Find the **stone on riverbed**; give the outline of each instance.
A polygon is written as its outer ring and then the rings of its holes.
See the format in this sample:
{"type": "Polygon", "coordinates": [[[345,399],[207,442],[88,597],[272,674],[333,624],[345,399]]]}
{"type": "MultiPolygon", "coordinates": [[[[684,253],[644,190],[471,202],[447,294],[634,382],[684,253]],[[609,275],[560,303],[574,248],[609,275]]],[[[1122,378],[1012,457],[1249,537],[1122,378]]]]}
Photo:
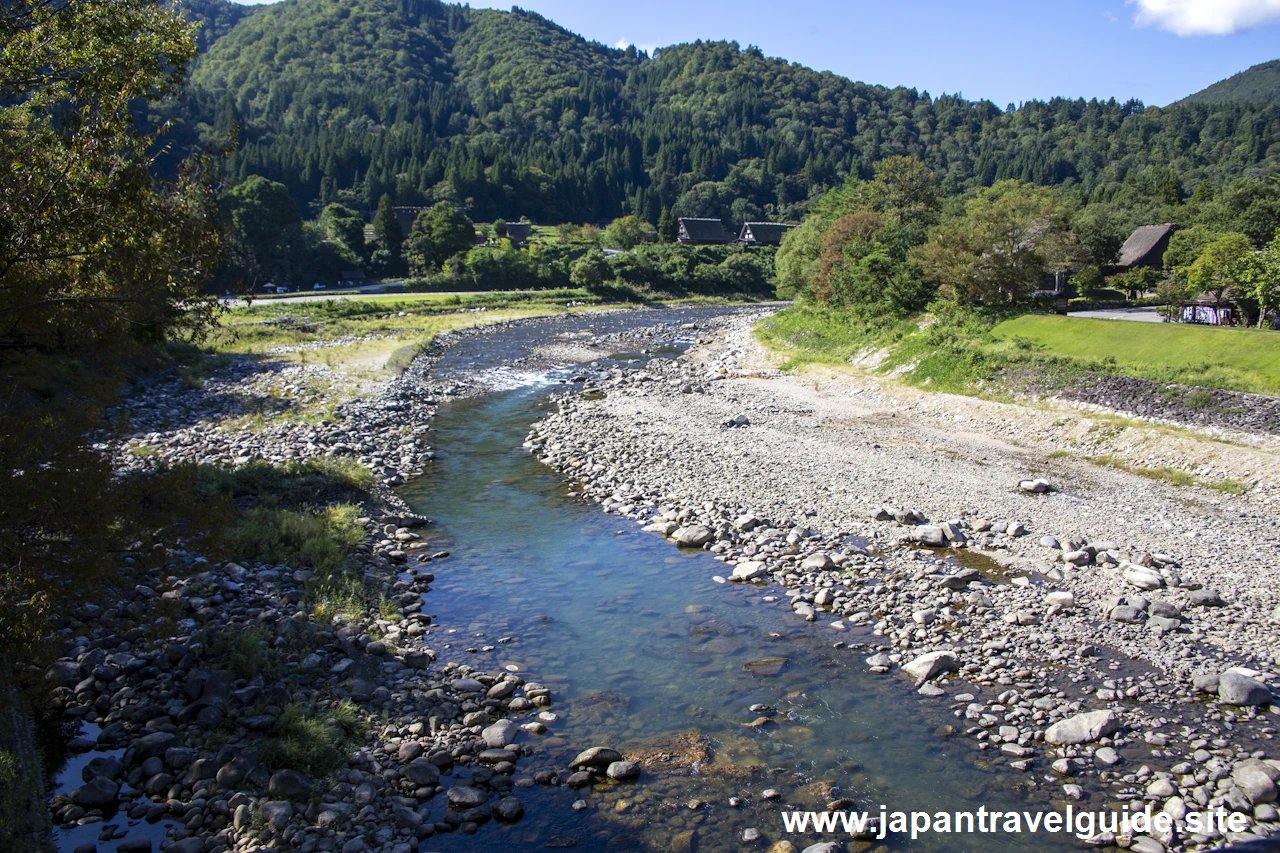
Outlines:
{"type": "Polygon", "coordinates": [[[1155,570],[1135,565],[1131,565],[1124,570],[1123,575],[1126,582],[1140,589],[1147,590],[1161,589],[1165,584],[1161,575],[1155,570]]]}
{"type": "Polygon", "coordinates": [[[1119,728],[1119,718],[1113,710],[1099,710],[1082,713],[1054,724],[1045,733],[1045,742],[1054,745],[1066,746],[1093,742],[1115,733],[1119,728]]]}
{"type": "Polygon", "coordinates": [[[959,671],[959,661],[955,654],[949,651],[942,650],[928,653],[902,665],[902,670],[915,679],[918,687],[941,673],[959,671]]]}
{"type": "Polygon", "coordinates": [[[672,539],[678,546],[683,547],[699,548],[715,539],[715,533],[704,525],[692,525],[677,529],[672,535],[672,539]]]}
{"type": "Polygon", "coordinates": [[[801,567],[807,570],[829,570],[835,568],[836,564],[832,560],[825,552],[819,552],[810,555],[802,561],[801,567]]]}
{"type": "Polygon", "coordinates": [[[637,763],[624,760],[611,762],[606,769],[606,775],[611,779],[621,781],[633,779],[639,776],[641,771],[640,767],[637,763]]]}
{"type": "Polygon", "coordinates": [[[97,776],[84,785],[72,791],[70,797],[72,803],[86,809],[103,808],[113,805],[116,801],[121,785],[106,776],[97,776]]]}
{"type": "Polygon", "coordinates": [[[518,731],[518,726],[512,721],[504,718],[482,730],[481,736],[487,745],[492,748],[504,748],[515,741],[518,731]]]}
{"type": "Polygon", "coordinates": [[[765,563],[761,561],[746,561],[737,565],[732,572],[731,579],[735,581],[749,581],[759,579],[767,574],[767,567],[765,563]]]}
{"type": "Polygon", "coordinates": [[[456,785],[448,789],[447,796],[450,805],[456,808],[463,809],[477,808],[487,802],[488,794],[484,791],[475,787],[464,785],[456,785]]]}
{"type": "Polygon", "coordinates": [[[605,769],[615,762],[623,761],[622,755],[614,749],[603,747],[592,747],[582,752],[570,762],[570,768],[577,770],[585,767],[601,769],[605,769]]]}
{"type": "Polygon", "coordinates": [[[1218,693],[1219,701],[1225,704],[1244,706],[1259,706],[1271,703],[1272,698],[1270,689],[1263,683],[1231,670],[1221,673],[1218,682],[1218,693]]]}
{"type": "Polygon", "coordinates": [[[1050,492],[1052,488],[1051,484],[1046,480],[1039,478],[1023,480],[1019,482],[1019,488],[1024,492],[1038,494],[1044,494],[1050,492]]]}

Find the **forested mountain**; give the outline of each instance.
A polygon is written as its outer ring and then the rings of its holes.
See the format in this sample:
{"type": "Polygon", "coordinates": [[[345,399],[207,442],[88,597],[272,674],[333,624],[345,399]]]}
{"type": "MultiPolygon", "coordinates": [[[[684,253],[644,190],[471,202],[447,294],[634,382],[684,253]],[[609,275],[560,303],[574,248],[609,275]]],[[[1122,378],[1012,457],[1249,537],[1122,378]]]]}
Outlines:
{"type": "Polygon", "coordinates": [[[201,27],[196,37],[197,46],[202,51],[223,35],[230,31],[238,22],[263,7],[232,2],[228,0],[171,0],[172,7],[181,11],[188,20],[199,22],[201,27]]]}
{"type": "Polygon", "coordinates": [[[196,65],[180,138],[190,144],[239,125],[241,141],[228,166],[232,181],[256,174],[284,183],[302,207],[338,201],[366,211],[387,191],[402,205],[454,201],[476,219],[528,216],[538,222],[597,221],[630,212],[655,223],[664,207],[678,214],[743,219],[796,217],[818,193],[852,175],[870,178],[875,163],[890,155],[917,155],[941,177],[945,192],[1006,178],[1077,187],[1083,198],[1107,198],[1129,181],[1178,171],[1185,188],[1280,170],[1280,105],[1186,103],[1160,110],[1134,102],[1054,99],[1003,111],[991,103],[852,82],[726,42],[699,42],[664,48],[654,57],[589,42],[531,12],[480,10],[428,0],[285,0],[253,12],[215,40],[196,65]]]}
{"type": "Polygon", "coordinates": [[[1193,94],[1182,100],[1181,104],[1224,104],[1235,103],[1261,105],[1280,105],[1280,60],[1272,60],[1252,67],[1193,94]]]}

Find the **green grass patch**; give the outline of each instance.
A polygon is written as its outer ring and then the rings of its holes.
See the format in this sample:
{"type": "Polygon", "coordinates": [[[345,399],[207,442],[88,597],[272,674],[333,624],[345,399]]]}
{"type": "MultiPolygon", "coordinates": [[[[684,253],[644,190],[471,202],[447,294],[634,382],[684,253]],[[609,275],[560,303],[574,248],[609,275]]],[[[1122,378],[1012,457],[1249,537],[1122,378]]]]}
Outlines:
{"type": "Polygon", "coordinates": [[[229,672],[234,678],[250,680],[259,676],[270,678],[277,672],[277,654],[270,644],[272,633],[264,627],[232,628],[228,627],[201,635],[203,649],[201,655],[202,661],[211,669],[229,672]]]}
{"type": "Polygon", "coordinates": [[[230,551],[236,558],[310,568],[322,572],[333,572],[339,570],[355,547],[363,540],[365,529],[355,522],[360,515],[359,507],[349,504],[340,504],[309,511],[299,511],[263,506],[252,508],[224,534],[230,551]]]}
{"type": "Polygon", "coordinates": [[[1207,487],[1211,489],[1225,494],[1238,495],[1246,493],[1250,488],[1249,484],[1243,481],[1232,478],[1227,478],[1222,480],[1207,483],[1207,487]]]}
{"type": "MultiPolygon", "coordinates": [[[[1088,363],[1111,363],[1112,372],[1160,381],[1266,394],[1280,394],[1280,334],[1264,330],[1062,317],[1046,315],[1023,315],[997,324],[990,333],[994,341],[1013,347],[1019,339],[1030,341],[1038,352],[1088,363]]],[[[1185,394],[1179,402],[1194,408],[1213,406],[1212,394],[1185,394]]]]}
{"type": "Polygon", "coordinates": [[[762,321],[756,328],[757,338],[785,358],[784,369],[810,364],[844,364],[859,355],[883,348],[877,369],[931,390],[971,393],[1008,368],[1029,368],[1051,384],[1069,385],[1075,377],[1090,373],[1128,375],[1157,382],[1201,387],[1169,392],[1171,401],[1192,409],[1213,409],[1219,404],[1207,388],[1280,395],[1280,335],[1270,331],[1075,318],[963,308],[939,301],[925,314],[912,319],[872,318],[815,305],[799,304],[762,321]]]}
{"type": "Polygon", "coordinates": [[[1111,454],[1104,454],[1095,456],[1085,456],[1084,460],[1097,465],[1119,469],[1145,478],[1165,482],[1171,485],[1180,487],[1199,486],[1226,494],[1239,495],[1248,491],[1249,485],[1242,481],[1230,478],[1210,482],[1206,482],[1187,472],[1172,468],[1168,466],[1148,467],[1131,464],[1111,454]]]}
{"type": "Polygon", "coordinates": [[[353,704],[347,700],[331,708],[321,709],[307,708],[293,703],[286,707],[269,734],[261,750],[261,760],[268,769],[294,769],[313,777],[325,777],[337,771],[344,763],[346,753],[364,744],[367,728],[353,704]]]}

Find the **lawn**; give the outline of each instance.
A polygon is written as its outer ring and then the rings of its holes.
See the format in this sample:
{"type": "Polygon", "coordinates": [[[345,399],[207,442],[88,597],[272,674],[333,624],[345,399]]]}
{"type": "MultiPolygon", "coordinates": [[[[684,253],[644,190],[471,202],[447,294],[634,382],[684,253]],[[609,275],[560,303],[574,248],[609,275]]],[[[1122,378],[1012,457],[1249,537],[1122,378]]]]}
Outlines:
{"type": "Polygon", "coordinates": [[[1269,394],[1280,394],[1280,333],[1260,330],[1033,315],[1024,315],[997,324],[990,334],[998,341],[1024,344],[1029,341],[1038,353],[1088,362],[1114,363],[1113,371],[1158,380],[1269,394]]]}

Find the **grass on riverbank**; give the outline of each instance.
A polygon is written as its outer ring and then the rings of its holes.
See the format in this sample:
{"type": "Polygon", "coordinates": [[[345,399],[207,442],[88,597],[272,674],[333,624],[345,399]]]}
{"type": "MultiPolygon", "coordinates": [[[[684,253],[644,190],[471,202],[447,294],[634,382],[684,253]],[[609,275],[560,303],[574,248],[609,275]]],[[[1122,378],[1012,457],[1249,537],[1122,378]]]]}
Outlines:
{"type": "Polygon", "coordinates": [[[1157,381],[1266,394],[1280,394],[1280,335],[1267,331],[1072,318],[1046,315],[1010,316],[938,305],[931,314],[905,320],[870,320],[817,306],[796,306],[764,321],[756,331],[760,340],[787,358],[787,365],[860,363],[935,390],[968,393],[981,388],[1003,368],[1032,367],[1060,381],[1087,372],[1133,376],[1157,381]]]}

